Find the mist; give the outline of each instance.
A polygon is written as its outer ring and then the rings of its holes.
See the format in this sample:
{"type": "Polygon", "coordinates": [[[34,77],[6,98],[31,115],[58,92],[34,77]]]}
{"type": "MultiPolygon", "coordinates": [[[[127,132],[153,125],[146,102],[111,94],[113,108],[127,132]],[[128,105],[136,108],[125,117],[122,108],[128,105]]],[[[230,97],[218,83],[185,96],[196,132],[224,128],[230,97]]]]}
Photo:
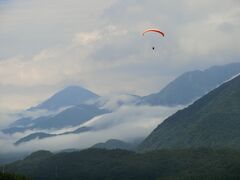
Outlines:
{"type": "Polygon", "coordinates": [[[122,140],[127,142],[131,142],[139,138],[145,137],[159,124],[170,115],[184,107],[158,107],[144,106],[126,105],[122,105],[116,110],[114,112],[96,117],[81,125],[81,126],[63,129],[61,129],[62,132],[67,131],[71,129],[82,127],[84,126],[91,127],[94,129],[93,131],[76,134],[63,135],[39,140],[35,140],[22,144],[18,146],[14,146],[13,143],[19,138],[29,134],[38,131],[30,131],[23,133],[14,134],[13,136],[9,136],[1,134],[1,139],[0,143],[1,147],[1,153],[8,152],[18,152],[33,151],[41,149],[56,151],[72,148],[81,149],[88,148],[95,144],[100,142],[104,142],[110,139],[117,139],[122,140]]]}

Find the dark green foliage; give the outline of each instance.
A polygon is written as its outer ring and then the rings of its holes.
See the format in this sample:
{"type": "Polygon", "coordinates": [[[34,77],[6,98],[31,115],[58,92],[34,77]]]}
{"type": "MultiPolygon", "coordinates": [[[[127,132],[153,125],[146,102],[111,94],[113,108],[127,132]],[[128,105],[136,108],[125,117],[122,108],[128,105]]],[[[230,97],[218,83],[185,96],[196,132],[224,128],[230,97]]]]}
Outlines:
{"type": "Polygon", "coordinates": [[[24,176],[14,174],[4,173],[0,173],[0,180],[30,180],[30,179],[24,176]]]}
{"type": "Polygon", "coordinates": [[[173,148],[195,148],[199,147],[222,148],[229,148],[240,149],[240,75],[234,79],[224,84],[198,100],[193,104],[183,110],[179,111],[167,119],[154,130],[143,142],[139,147],[139,150],[145,151],[157,149],[173,148]]]}
{"type": "Polygon", "coordinates": [[[134,144],[127,143],[123,141],[115,139],[111,139],[109,140],[104,143],[98,143],[92,146],[92,148],[106,149],[110,150],[113,149],[117,149],[132,150],[135,148],[134,144]]]}
{"type": "Polygon", "coordinates": [[[236,179],[240,179],[240,151],[232,150],[215,150],[202,148],[200,149],[176,150],[163,150],[145,153],[143,154],[122,150],[113,150],[91,149],[78,152],[66,153],[61,153],[54,155],[48,152],[38,152],[25,159],[6,166],[6,171],[17,173],[24,174],[33,178],[33,180],[60,180],[103,179],[126,180],[131,179],[136,180],[143,179],[149,180],[153,179],[168,180],[180,180],[184,179],[191,180],[200,180],[214,179],[219,180],[236,179]]]}

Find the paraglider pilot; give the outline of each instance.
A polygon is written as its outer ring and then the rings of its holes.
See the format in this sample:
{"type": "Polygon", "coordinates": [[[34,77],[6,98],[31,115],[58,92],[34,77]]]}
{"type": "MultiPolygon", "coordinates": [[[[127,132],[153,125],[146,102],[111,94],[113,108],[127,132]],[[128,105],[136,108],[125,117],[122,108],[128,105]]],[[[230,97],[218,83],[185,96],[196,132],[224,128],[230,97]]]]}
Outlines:
{"type": "MultiPolygon", "coordinates": [[[[163,32],[158,29],[147,29],[149,30],[145,30],[142,35],[143,35],[144,37],[145,33],[151,32],[158,33],[162,36],[164,37],[165,35],[163,32]]],[[[153,45],[152,50],[155,50],[155,48],[153,45]]]]}

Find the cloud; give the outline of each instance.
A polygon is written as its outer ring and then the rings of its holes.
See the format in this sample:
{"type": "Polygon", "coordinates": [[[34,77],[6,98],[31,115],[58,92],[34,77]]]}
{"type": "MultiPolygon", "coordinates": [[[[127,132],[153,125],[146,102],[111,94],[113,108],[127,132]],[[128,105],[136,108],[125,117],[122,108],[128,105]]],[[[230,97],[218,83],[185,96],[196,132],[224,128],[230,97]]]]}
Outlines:
{"type": "Polygon", "coordinates": [[[2,139],[1,145],[5,144],[1,150],[1,152],[8,151],[19,152],[28,150],[46,149],[54,151],[70,148],[77,148],[81,149],[90,147],[96,143],[105,141],[112,138],[119,139],[126,141],[132,141],[137,138],[146,136],[159,124],[167,117],[175,112],[179,109],[181,109],[181,107],[170,108],[166,107],[135,106],[135,105],[124,105],[112,113],[104,115],[95,118],[80,126],[89,126],[94,127],[95,131],[88,132],[75,135],[66,135],[44,139],[31,141],[16,147],[15,148],[12,144],[21,137],[28,134],[33,132],[27,132],[23,134],[16,134],[12,137],[4,135],[5,142],[2,139]]]}
{"type": "Polygon", "coordinates": [[[181,107],[170,108],[168,107],[156,107],[144,106],[124,105],[126,106],[121,106],[118,110],[114,112],[89,121],[84,124],[83,125],[83,126],[87,126],[94,127],[97,129],[105,129],[113,127],[119,124],[123,124],[131,126],[141,126],[141,124],[145,127],[150,126],[151,128],[151,120],[158,122],[155,126],[159,123],[165,118],[172,113],[181,107]]]}
{"type": "MultiPolygon", "coordinates": [[[[3,110],[1,111],[0,112],[0,129],[7,127],[7,126],[15,120],[15,116],[13,116],[13,115],[8,113],[8,112],[5,111],[7,110],[3,110]]],[[[1,140],[1,135],[0,138],[1,140]]]]}
{"type": "Polygon", "coordinates": [[[88,103],[95,103],[99,105],[101,107],[105,109],[107,109],[113,111],[118,109],[122,106],[130,105],[134,105],[141,99],[139,99],[140,97],[134,95],[128,94],[111,94],[111,95],[99,97],[97,100],[91,101],[88,103]]]}
{"type": "MultiPolygon", "coordinates": [[[[201,61],[209,61],[209,58],[215,57],[213,63],[221,63],[222,59],[221,56],[225,54],[225,62],[228,61],[227,55],[231,57],[235,54],[239,55],[235,47],[238,47],[240,37],[236,30],[239,29],[239,2],[233,1],[224,2],[220,4],[216,1],[211,1],[211,4],[207,1],[195,2],[183,1],[179,2],[174,0],[170,1],[144,1],[133,1],[129,2],[125,1],[119,1],[110,8],[105,15],[109,20],[111,22],[118,22],[118,26],[129,27],[129,23],[134,23],[139,25],[143,25],[142,29],[148,27],[146,22],[150,22],[150,26],[160,28],[166,32],[166,37],[169,44],[163,44],[169,46],[168,49],[167,55],[164,59],[173,59],[178,66],[185,66],[191,63],[196,63],[195,59],[203,58],[201,61]],[[228,29],[228,31],[220,31],[222,26],[228,29]],[[131,7],[137,7],[138,11],[131,10],[131,7]],[[171,54],[170,47],[176,49],[171,54]]],[[[140,31],[137,27],[135,30],[140,31]]],[[[133,29],[132,25],[130,28],[133,29]]]]}
{"type": "Polygon", "coordinates": [[[179,47],[182,47],[181,50],[192,57],[195,56],[203,56],[217,55],[218,53],[222,54],[223,53],[228,53],[225,55],[231,56],[238,53],[237,47],[239,46],[239,41],[240,37],[237,34],[237,30],[240,26],[239,20],[240,18],[240,9],[233,9],[231,12],[227,11],[224,13],[218,13],[212,14],[206,19],[189,24],[182,29],[182,33],[179,35],[184,38],[180,38],[179,43],[179,47]]]}
{"type": "MultiPolygon", "coordinates": [[[[175,0],[167,1],[140,0],[136,1],[118,0],[104,0],[93,4],[85,0],[78,1],[66,0],[49,2],[45,0],[37,2],[24,0],[20,2],[15,1],[6,5],[0,15],[0,22],[3,28],[0,29],[0,52],[1,56],[0,71],[0,85],[5,86],[11,86],[17,90],[13,93],[20,99],[23,108],[38,102],[60,88],[70,84],[78,84],[88,87],[99,94],[106,94],[120,92],[126,92],[144,95],[148,93],[159,91],[166,83],[185,71],[194,69],[205,68],[211,65],[221,64],[239,60],[239,49],[240,36],[238,32],[240,15],[239,1],[235,0],[226,1],[220,3],[216,0],[210,2],[206,0],[191,2],[187,0],[179,1],[175,0]],[[142,31],[151,27],[161,28],[166,34],[165,38],[141,37],[142,31]],[[19,87],[25,88],[28,92],[33,88],[39,87],[38,93],[26,95],[18,94],[19,87]],[[156,46],[156,52],[151,50],[151,46],[156,46]],[[29,99],[28,103],[22,99],[29,99]]],[[[3,106],[10,106],[5,99],[3,106]]],[[[22,108],[18,104],[18,109],[22,108]]]]}
{"type": "Polygon", "coordinates": [[[74,40],[73,39],[74,43],[82,45],[86,45],[94,43],[97,41],[102,39],[101,35],[97,32],[89,32],[91,33],[87,32],[83,32],[76,34],[74,40]]]}

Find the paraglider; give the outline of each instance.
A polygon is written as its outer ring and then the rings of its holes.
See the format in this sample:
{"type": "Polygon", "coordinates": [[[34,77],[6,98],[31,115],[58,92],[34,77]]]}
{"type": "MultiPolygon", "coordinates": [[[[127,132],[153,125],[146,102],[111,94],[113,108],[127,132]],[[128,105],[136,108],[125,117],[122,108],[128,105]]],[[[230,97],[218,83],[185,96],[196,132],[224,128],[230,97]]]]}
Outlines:
{"type": "Polygon", "coordinates": [[[164,37],[165,35],[163,32],[158,29],[147,29],[149,30],[145,30],[143,33],[143,37],[146,33],[150,32],[153,32],[158,33],[164,37]]]}
{"type": "MultiPolygon", "coordinates": [[[[161,31],[158,29],[147,29],[149,30],[145,30],[142,35],[144,36],[146,33],[157,33],[163,37],[165,37],[165,33],[161,31]]],[[[155,50],[155,46],[154,47],[153,45],[152,50],[155,50]]]]}

